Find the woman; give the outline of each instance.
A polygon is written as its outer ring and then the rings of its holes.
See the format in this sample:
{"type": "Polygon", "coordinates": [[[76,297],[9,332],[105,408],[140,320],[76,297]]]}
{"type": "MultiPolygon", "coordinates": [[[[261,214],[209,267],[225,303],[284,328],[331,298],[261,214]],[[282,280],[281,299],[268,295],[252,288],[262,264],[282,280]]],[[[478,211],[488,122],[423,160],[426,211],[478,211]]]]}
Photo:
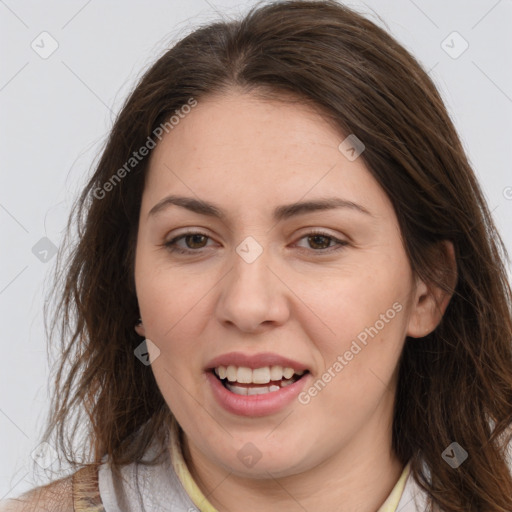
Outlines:
{"type": "Polygon", "coordinates": [[[493,512],[512,510],[512,478],[506,451],[511,442],[512,404],[511,295],[504,264],[506,253],[450,118],[431,80],[404,48],[371,22],[333,1],[286,1],[253,9],[242,21],[216,23],[193,32],[165,54],[146,73],[122,109],[97,168],[82,195],[76,211],[80,239],[68,265],[60,309],[64,350],[46,440],[56,433],[63,455],[78,468],[80,459],[71,449],[70,416],[85,411],[90,425],[90,464],[7,505],[7,510],[49,509],[125,511],[140,510],[262,511],[293,510],[493,512]]]}

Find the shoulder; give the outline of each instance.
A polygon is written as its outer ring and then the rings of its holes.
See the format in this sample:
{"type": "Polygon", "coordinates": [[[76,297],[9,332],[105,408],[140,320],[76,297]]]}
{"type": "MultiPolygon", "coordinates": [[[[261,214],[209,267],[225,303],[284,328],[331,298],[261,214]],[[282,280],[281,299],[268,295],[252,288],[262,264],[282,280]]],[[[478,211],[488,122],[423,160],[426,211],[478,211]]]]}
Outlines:
{"type": "Polygon", "coordinates": [[[72,475],[61,479],[33,489],[16,498],[11,499],[0,502],[0,512],[74,512],[73,499],[72,475]]]}
{"type": "Polygon", "coordinates": [[[100,496],[98,482],[98,464],[89,464],[75,471],[70,475],[50,483],[33,489],[14,499],[0,502],[0,512],[105,512],[100,496]]]}

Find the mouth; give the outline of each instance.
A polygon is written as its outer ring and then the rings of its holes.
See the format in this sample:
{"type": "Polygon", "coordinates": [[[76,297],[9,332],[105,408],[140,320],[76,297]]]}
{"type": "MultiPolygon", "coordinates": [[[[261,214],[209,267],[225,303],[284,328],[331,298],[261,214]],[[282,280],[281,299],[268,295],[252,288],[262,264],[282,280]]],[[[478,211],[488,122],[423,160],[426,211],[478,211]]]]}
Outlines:
{"type": "Polygon", "coordinates": [[[253,369],[246,367],[231,366],[219,366],[209,370],[222,385],[226,389],[234,394],[246,396],[259,395],[274,393],[284,388],[293,384],[307,375],[310,370],[296,370],[290,367],[274,366],[267,366],[253,369]]]}

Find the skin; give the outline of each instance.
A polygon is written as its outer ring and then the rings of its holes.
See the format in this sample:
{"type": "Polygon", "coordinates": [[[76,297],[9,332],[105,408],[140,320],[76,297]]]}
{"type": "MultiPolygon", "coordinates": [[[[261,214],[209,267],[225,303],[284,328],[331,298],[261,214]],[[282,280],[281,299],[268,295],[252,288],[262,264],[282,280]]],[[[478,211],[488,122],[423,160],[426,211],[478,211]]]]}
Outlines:
{"type": "Polygon", "coordinates": [[[344,136],[309,106],[276,100],[268,101],[234,90],[223,95],[205,98],[154,148],[143,194],[136,252],[135,278],[142,323],[136,330],[158,346],[160,353],[151,366],[165,400],[185,432],[184,454],[192,475],[210,502],[221,511],[344,511],[375,512],[387,498],[404,468],[391,449],[392,416],[399,358],[406,336],[422,337],[437,326],[450,298],[414,277],[401,240],[397,219],[388,197],[368,171],[361,157],[351,162],[337,149],[344,136]],[[312,384],[349,349],[353,340],[397,302],[403,307],[306,406],[297,401],[275,414],[259,417],[244,417],[227,412],[215,402],[203,369],[212,358],[234,350],[252,354],[270,351],[308,364],[312,384]],[[347,208],[311,212],[275,223],[270,213],[279,205],[334,196],[362,205],[371,215],[347,208]],[[216,203],[226,214],[222,220],[195,213],[174,205],[148,216],[149,210],[171,193],[216,203]],[[237,246],[250,235],[263,247],[263,253],[250,265],[236,253],[237,246]],[[204,233],[208,238],[180,239],[177,247],[197,252],[181,256],[163,244],[188,230],[204,233]],[[250,441],[262,455],[252,468],[243,464],[236,455],[250,441]],[[347,243],[339,247],[334,240],[306,236],[315,228],[347,243]]]}

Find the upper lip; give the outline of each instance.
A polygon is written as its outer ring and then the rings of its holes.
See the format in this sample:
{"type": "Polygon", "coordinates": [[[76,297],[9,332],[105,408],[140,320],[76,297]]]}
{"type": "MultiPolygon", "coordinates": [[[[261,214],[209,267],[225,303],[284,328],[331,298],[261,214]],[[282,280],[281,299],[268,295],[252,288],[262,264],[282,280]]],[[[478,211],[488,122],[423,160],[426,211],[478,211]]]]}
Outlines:
{"type": "Polygon", "coordinates": [[[207,371],[212,370],[220,366],[229,366],[246,367],[251,369],[255,369],[270,366],[276,366],[289,367],[295,370],[308,370],[307,365],[283,356],[269,352],[250,355],[239,352],[230,352],[216,357],[209,362],[206,367],[207,371]]]}

